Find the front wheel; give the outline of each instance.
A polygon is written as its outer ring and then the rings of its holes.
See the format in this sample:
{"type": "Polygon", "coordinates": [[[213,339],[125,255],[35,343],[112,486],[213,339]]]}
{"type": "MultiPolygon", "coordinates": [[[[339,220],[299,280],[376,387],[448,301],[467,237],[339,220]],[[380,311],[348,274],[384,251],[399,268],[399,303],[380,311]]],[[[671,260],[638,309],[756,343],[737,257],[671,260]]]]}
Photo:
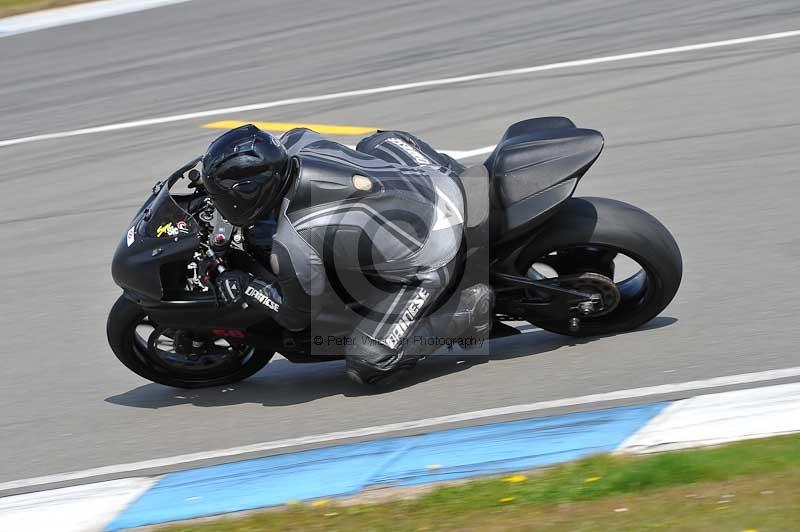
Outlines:
{"type": "Polygon", "coordinates": [[[190,335],[185,331],[160,327],[150,319],[142,308],[122,295],[110,311],[107,324],[107,335],[110,347],[118,359],[129,369],[144,378],[163,385],[189,389],[224,385],[242,380],[253,375],[266,365],[275,353],[259,350],[244,343],[210,336],[190,335]]]}
{"type": "Polygon", "coordinates": [[[578,329],[570,326],[569,320],[553,320],[542,314],[528,317],[532,324],[556,333],[574,336],[588,336],[622,332],[634,329],[656,317],[671,301],[678,290],[682,276],[682,257],[676,242],[668,230],[655,218],[641,209],[619,201],[603,198],[571,198],[539,235],[520,255],[516,265],[519,274],[537,280],[547,280],[566,288],[592,293],[603,303],[600,310],[582,318],[578,329]]]}

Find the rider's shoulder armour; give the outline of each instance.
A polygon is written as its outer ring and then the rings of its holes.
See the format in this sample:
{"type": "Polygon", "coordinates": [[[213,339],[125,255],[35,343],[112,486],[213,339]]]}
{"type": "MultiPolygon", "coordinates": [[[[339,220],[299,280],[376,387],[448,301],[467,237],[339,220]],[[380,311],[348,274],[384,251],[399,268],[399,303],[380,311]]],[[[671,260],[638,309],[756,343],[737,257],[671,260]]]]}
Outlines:
{"type": "Polygon", "coordinates": [[[345,202],[349,200],[357,200],[366,196],[379,194],[382,188],[379,179],[372,175],[368,169],[353,164],[346,160],[337,160],[311,153],[300,155],[300,165],[296,187],[292,195],[292,199],[288,213],[291,214],[311,208],[318,208],[328,204],[345,202]]]}

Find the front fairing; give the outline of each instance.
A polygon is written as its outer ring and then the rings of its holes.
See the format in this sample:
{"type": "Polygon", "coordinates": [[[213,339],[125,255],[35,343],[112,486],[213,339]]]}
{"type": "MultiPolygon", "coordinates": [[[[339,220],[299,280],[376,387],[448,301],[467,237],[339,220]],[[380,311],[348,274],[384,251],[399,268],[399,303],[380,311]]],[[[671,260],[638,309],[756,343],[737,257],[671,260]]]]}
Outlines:
{"type": "Polygon", "coordinates": [[[176,181],[172,179],[155,186],[153,193],[133,219],[116,249],[112,263],[112,276],[115,283],[136,297],[152,300],[161,300],[165,294],[164,279],[165,267],[171,272],[185,272],[185,267],[198,249],[200,238],[200,228],[192,216],[177,203],[170,193],[170,188],[176,181]]]}

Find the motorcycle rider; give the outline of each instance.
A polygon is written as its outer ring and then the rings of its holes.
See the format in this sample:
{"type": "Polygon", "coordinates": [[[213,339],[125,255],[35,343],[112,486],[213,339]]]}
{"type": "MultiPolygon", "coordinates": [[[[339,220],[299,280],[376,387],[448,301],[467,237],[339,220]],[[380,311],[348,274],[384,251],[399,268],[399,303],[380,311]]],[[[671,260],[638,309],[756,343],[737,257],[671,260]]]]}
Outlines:
{"type": "Polygon", "coordinates": [[[345,348],[348,377],[359,383],[392,384],[413,367],[418,359],[434,351],[439,344],[419,340],[438,337],[489,336],[494,295],[487,284],[477,283],[455,294],[451,310],[445,316],[432,314],[447,299],[463,265],[464,197],[458,175],[465,167],[410,134],[396,131],[379,132],[362,140],[354,150],[302,127],[288,132],[279,139],[248,124],[225,133],[211,143],[203,159],[202,182],[220,214],[231,223],[243,228],[246,239],[260,251],[275,277],[261,280],[244,271],[225,271],[216,280],[218,295],[225,304],[246,304],[255,311],[268,313],[282,326],[291,331],[305,331],[334,295],[357,315],[352,337],[345,348]]]}

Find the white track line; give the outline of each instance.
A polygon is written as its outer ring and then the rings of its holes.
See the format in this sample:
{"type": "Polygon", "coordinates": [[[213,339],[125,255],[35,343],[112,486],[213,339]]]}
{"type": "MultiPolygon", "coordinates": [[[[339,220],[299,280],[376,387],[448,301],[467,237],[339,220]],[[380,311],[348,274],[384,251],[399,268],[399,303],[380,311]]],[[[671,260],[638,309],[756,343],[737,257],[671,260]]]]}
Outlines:
{"type": "Polygon", "coordinates": [[[44,531],[75,532],[100,531],[130,504],[141,496],[157,482],[157,478],[130,478],[0,498],[0,530],[8,532],[15,531],[44,531]]]}
{"type": "Polygon", "coordinates": [[[630,389],[604,393],[496,408],[351,430],[274,441],[211,451],[195,453],[109,466],[0,483],[0,491],[25,488],[55,483],[73,481],[106,475],[113,475],[166,467],[193,462],[321,443],[329,443],[347,439],[386,434],[407,430],[424,428],[459,422],[483,419],[513,414],[527,413],[550,409],[653,396],[673,393],[760,382],[800,376],[800,366],[788,368],[677,383],[630,389]]]}
{"type": "Polygon", "coordinates": [[[633,452],[640,453],[679,449],[707,445],[800,432],[800,383],[778,385],[699,396],[673,403],[662,411],[620,445],[616,452],[633,452]]]}
{"type": "Polygon", "coordinates": [[[459,160],[477,156],[482,155],[487,155],[491,153],[496,149],[496,145],[493,145],[484,147],[471,150],[465,150],[461,151],[457,150],[440,150],[452,157],[459,160]]]}
{"type": "Polygon", "coordinates": [[[0,19],[0,37],[7,37],[19,34],[55,27],[131,13],[168,5],[186,2],[191,0],[102,0],[78,5],[49,9],[0,19]]]}
{"type": "MultiPolygon", "coordinates": [[[[495,151],[496,145],[492,145],[470,150],[454,150],[438,148],[433,148],[438,151],[447,154],[455,159],[460,160],[482,155],[487,155],[495,151]]],[[[348,148],[355,149],[356,145],[347,145],[348,148]]]]}
{"type": "Polygon", "coordinates": [[[745,44],[796,37],[800,36],[800,30],[788,31],[734,39],[607,56],[513,69],[415,82],[312,96],[293,98],[268,102],[152,118],[73,130],[24,137],[0,141],[0,147],[32,142],[123,130],[195,119],[300,104],[423,88],[448,85],[489,79],[522,75],[553,70],[629,60],[745,44]]]}

